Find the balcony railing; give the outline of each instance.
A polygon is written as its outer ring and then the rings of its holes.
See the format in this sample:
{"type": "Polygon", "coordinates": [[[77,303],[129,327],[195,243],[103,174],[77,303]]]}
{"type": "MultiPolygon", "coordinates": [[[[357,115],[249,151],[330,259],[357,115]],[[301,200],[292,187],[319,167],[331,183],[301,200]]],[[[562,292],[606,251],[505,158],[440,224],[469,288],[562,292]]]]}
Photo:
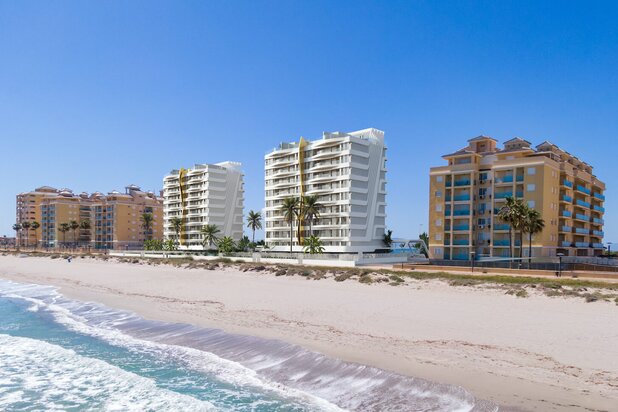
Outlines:
{"type": "Polygon", "coordinates": [[[592,222],[599,224],[604,224],[604,219],[597,218],[593,218],[592,222]]]}
{"type": "Polygon", "coordinates": [[[581,234],[588,235],[590,231],[586,228],[575,228],[575,232],[579,234],[581,234]]]}
{"type": "Polygon", "coordinates": [[[572,230],[573,228],[569,226],[562,226],[561,225],[560,230],[564,232],[570,232],[568,233],[572,232],[572,230]]]}
{"type": "Polygon", "coordinates": [[[578,248],[587,248],[591,245],[587,242],[575,242],[575,246],[578,248]]]}
{"type": "Polygon", "coordinates": [[[503,230],[509,230],[509,225],[507,224],[498,224],[494,225],[494,230],[498,231],[503,230]]]}
{"type": "Polygon", "coordinates": [[[495,179],[495,183],[499,184],[500,183],[512,183],[513,181],[513,175],[507,175],[502,177],[498,177],[495,179]]]}
{"type": "Polygon", "coordinates": [[[462,225],[453,225],[453,230],[456,231],[469,231],[470,227],[471,226],[464,224],[460,224],[462,225]]]}
{"type": "Polygon", "coordinates": [[[603,249],[604,247],[602,243],[592,243],[592,247],[596,249],[603,249]]]}
{"type": "MultiPolygon", "coordinates": [[[[498,239],[493,241],[494,246],[509,246],[509,244],[510,244],[508,239],[498,239]]],[[[521,242],[517,240],[516,239],[513,243],[514,246],[520,246],[521,244],[521,242]]]]}
{"type": "Polygon", "coordinates": [[[566,180],[564,180],[563,183],[564,186],[571,188],[573,187],[573,182],[566,180]]]}
{"type": "Polygon", "coordinates": [[[453,213],[454,216],[468,216],[470,215],[470,211],[469,209],[467,210],[454,210],[453,213]]]}
{"type": "Polygon", "coordinates": [[[562,198],[563,201],[571,203],[573,199],[572,198],[572,197],[567,195],[563,195],[562,198]]]}
{"type": "Polygon", "coordinates": [[[561,244],[562,247],[571,247],[572,245],[573,244],[569,241],[562,241],[561,244]]]}
{"type": "Polygon", "coordinates": [[[516,176],[516,181],[518,182],[522,182],[524,181],[524,177],[523,175],[520,175],[516,176]]]}
{"type": "Polygon", "coordinates": [[[469,240],[467,239],[456,239],[452,240],[452,245],[459,246],[468,246],[469,244],[469,240]]]}
{"type": "Polygon", "coordinates": [[[572,217],[572,212],[564,210],[563,210],[561,214],[564,217],[572,217]]]}
{"type": "Polygon", "coordinates": [[[465,186],[470,185],[470,180],[468,179],[463,179],[459,180],[455,180],[454,183],[455,186],[465,186]]]}
{"type": "Polygon", "coordinates": [[[591,193],[590,189],[588,189],[580,185],[577,185],[576,188],[579,191],[584,193],[588,195],[592,194],[591,193]]]}
{"type": "Polygon", "coordinates": [[[592,195],[596,198],[600,200],[605,200],[605,196],[599,193],[596,193],[596,192],[592,195]]]}
{"type": "Polygon", "coordinates": [[[584,214],[576,214],[575,217],[576,219],[588,221],[590,220],[590,217],[584,214]]]}
{"type": "Polygon", "coordinates": [[[458,195],[454,196],[454,200],[457,201],[469,201],[470,199],[470,195],[468,194],[464,195],[458,195]]]}
{"type": "Polygon", "coordinates": [[[513,196],[513,192],[503,192],[501,193],[495,193],[495,198],[498,199],[504,199],[508,197],[512,197],[513,196]]]}
{"type": "Polygon", "coordinates": [[[523,191],[517,191],[516,193],[516,197],[519,198],[523,198],[523,191]]]}
{"type": "Polygon", "coordinates": [[[604,236],[604,232],[603,231],[593,230],[592,229],[592,234],[596,236],[600,236],[602,237],[604,236]]]}
{"type": "Polygon", "coordinates": [[[576,202],[577,205],[586,208],[590,208],[590,203],[585,201],[583,201],[578,199],[576,202]]]}
{"type": "Polygon", "coordinates": [[[603,212],[603,213],[605,212],[605,208],[600,206],[594,205],[593,208],[596,211],[603,212]]]}

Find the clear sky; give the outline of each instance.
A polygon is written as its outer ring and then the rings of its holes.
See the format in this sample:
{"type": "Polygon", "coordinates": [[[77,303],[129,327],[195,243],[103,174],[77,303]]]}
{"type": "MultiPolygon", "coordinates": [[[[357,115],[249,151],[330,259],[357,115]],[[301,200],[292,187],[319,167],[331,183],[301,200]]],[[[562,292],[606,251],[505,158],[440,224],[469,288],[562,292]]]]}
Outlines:
{"type": "Polygon", "coordinates": [[[15,216],[15,194],[43,185],[107,192],[134,182],[146,189],[161,189],[163,176],[173,168],[231,160],[244,163],[246,192],[245,211],[264,207],[263,155],[281,141],[321,137],[322,131],[351,131],[369,127],[384,129],[389,150],[387,223],[396,237],[417,236],[420,227],[427,229],[428,167],[444,164],[441,155],[465,146],[466,140],[484,133],[502,141],[518,135],[536,144],[548,139],[593,165],[598,177],[607,182],[606,240],[618,242],[618,158],[618,6],[616,2],[466,1],[167,1],[34,2],[0,0],[0,234],[11,235],[15,216]]]}

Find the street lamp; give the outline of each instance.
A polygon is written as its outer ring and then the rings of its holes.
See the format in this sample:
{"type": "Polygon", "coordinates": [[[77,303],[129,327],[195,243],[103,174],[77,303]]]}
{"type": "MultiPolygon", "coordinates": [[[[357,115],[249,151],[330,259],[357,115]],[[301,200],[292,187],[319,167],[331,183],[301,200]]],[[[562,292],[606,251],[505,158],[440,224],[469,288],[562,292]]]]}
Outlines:
{"type": "Polygon", "coordinates": [[[476,252],[475,251],[471,251],[470,253],[471,261],[471,270],[472,274],[474,272],[475,256],[476,252]]]}
{"type": "Polygon", "coordinates": [[[561,277],[562,273],[562,257],[565,255],[562,253],[557,253],[557,255],[559,259],[558,276],[559,277],[561,277]]]}
{"type": "Polygon", "coordinates": [[[614,243],[610,242],[607,242],[608,256],[608,258],[611,258],[611,245],[614,243]]]}

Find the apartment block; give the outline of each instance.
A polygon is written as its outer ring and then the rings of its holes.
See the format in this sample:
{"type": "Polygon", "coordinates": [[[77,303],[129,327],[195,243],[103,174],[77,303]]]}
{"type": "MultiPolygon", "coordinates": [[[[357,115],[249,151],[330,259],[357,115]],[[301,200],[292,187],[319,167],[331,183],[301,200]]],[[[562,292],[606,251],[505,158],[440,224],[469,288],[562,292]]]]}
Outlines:
{"type": "MultiPolygon", "coordinates": [[[[496,217],[508,196],[523,199],[530,207],[539,211],[545,222],[545,230],[533,237],[532,257],[555,256],[559,253],[569,256],[594,256],[603,253],[604,200],[605,184],[594,175],[592,166],[553,144],[546,141],[533,148],[527,140],[516,137],[505,142],[502,149],[497,147],[497,140],[486,136],[480,136],[469,140],[465,148],[443,156],[449,165],[431,168],[429,205],[430,253],[433,259],[453,259],[468,260],[473,252],[480,257],[509,257],[509,226],[496,217]]],[[[519,248],[523,247],[522,256],[528,255],[528,240],[526,236],[522,246],[517,238],[513,243],[515,256],[519,256],[519,248]]]]}
{"type": "MultiPolygon", "coordinates": [[[[30,192],[17,194],[17,223],[38,221],[41,226],[37,231],[28,231],[27,245],[53,248],[62,245],[71,245],[88,246],[99,249],[116,249],[141,247],[145,238],[161,238],[163,233],[162,228],[162,199],[151,192],[144,192],[138,186],[130,185],[125,188],[125,193],[113,191],[105,195],[99,192],[74,194],[70,189],[57,189],[47,186],[40,187],[30,192]],[[86,220],[90,221],[90,228],[73,230],[63,233],[59,230],[61,224],[75,221],[79,223],[86,220]],[[141,215],[150,212],[153,216],[153,225],[148,233],[142,228],[141,215]]],[[[22,231],[20,235],[20,244],[26,245],[26,234],[22,231]]]]}
{"type": "MultiPolygon", "coordinates": [[[[288,251],[290,246],[290,225],[284,218],[281,208],[284,199],[290,197],[300,198],[314,194],[322,206],[319,212],[319,218],[312,226],[312,232],[322,240],[326,252],[372,252],[384,248],[383,239],[385,230],[386,208],[386,147],[384,143],[384,132],[373,128],[348,133],[338,132],[325,132],[320,140],[308,141],[302,138],[299,142],[283,143],[265,156],[265,228],[267,245],[275,250],[288,251]]],[[[309,224],[294,222],[293,251],[303,251],[303,238],[309,235],[309,224]]]]}
{"type": "Polygon", "coordinates": [[[229,236],[238,241],[243,237],[244,177],[242,171],[242,164],[235,162],[224,162],[215,164],[196,164],[193,168],[187,169],[172,170],[163,180],[164,230],[165,239],[176,239],[176,233],[171,223],[171,219],[176,217],[182,220],[179,242],[181,248],[192,249],[202,249],[203,236],[201,230],[205,225],[213,224],[217,226],[220,231],[218,237],[229,236]]]}

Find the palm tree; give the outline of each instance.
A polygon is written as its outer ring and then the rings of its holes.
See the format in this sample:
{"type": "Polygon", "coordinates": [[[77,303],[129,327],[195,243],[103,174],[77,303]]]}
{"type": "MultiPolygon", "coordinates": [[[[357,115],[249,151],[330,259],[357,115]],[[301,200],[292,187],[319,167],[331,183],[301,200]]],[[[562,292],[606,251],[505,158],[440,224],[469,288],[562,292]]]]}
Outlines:
{"type": "Polygon", "coordinates": [[[513,247],[513,231],[521,228],[524,205],[522,200],[514,198],[509,196],[510,197],[506,197],[506,203],[500,210],[497,215],[498,218],[509,226],[509,243],[510,257],[514,258],[513,247]]]}
{"type": "Polygon", "coordinates": [[[528,258],[529,256],[528,262],[530,267],[532,253],[532,239],[533,235],[537,234],[542,232],[545,226],[545,223],[539,211],[535,210],[536,209],[527,208],[526,212],[525,219],[523,226],[523,231],[527,233],[529,239],[528,258]]]}
{"type": "MultiPolygon", "coordinates": [[[[79,222],[79,226],[81,230],[87,231],[91,229],[91,223],[89,219],[84,219],[79,222]]],[[[89,245],[88,247],[90,247],[89,245]]]]}
{"type": "Polygon", "coordinates": [[[235,243],[233,239],[232,238],[228,236],[224,236],[217,244],[219,253],[221,253],[224,255],[229,255],[233,252],[235,247],[235,243]]]}
{"type": "Polygon", "coordinates": [[[392,244],[392,230],[388,230],[384,235],[383,238],[383,242],[385,245],[386,246],[390,248],[392,244]]]}
{"type": "Polygon", "coordinates": [[[203,239],[202,240],[202,244],[204,248],[208,245],[211,249],[213,244],[213,243],[217,243],[218,239],[217,235],[221,232],[215,224],[209,224],[202,227],[200,231],[202,235],[203,239]]]}
{"type": "Polygon", "coordinates": [[[318,202],[318,196],[314,195],[304,196],[302,201],[304,218],[309,221],[309,226],[310,236],[313,236],[312,225],[315,220],[319,219],[320,215],[320,210],[322,209],[323,205],[318,202]]]}
{"type": "Polygon", "coordinates": [[[21,224],[19,223],[15,223],[12,227],[15,232],[16,232],[16,246],[19,247],[19,243],[17,240],[20,236],[21,235],[19,235],[22,228],[21,224]]]}
{"type": "Polygon", "coordinates": [[[76,233],[78,228],[79,229],[80,228],[80,224],[76,221],[75,220],[71,220],[69,223],[69,228],[72,230],[73,234],[73,240],[74,246],[77,246],[77,242],[78,244],[76,233]]]}
{"type": "Polygon", "coordinates": [[[310,237],[305,239],[305,244],[304,251],[305,253],[314,254],[322,254],[324,251],[323,243],[319,237],[312,235],[310,237]]]}
{"type": "Polygon", "coordinates": [[[150,240],[151,236],[151,232],[153,224],[154,219],[152,213],[143,213],[140,219],[141,220],[142,228],[144,229],[144,233],[147,240],[150,240]]]}
{"type": "Polygon", "coordinates": [[[66,243],[66,231],[67,233],[70,229],[70,227],[68,223],[60,223],[59,228],[58,226],[58,231],[62,233],[63,235],[63,244],[65,247],[66,243]]]}
{"type": "Polygon", "coordinates": [[[31,225],[29,221],[25,221],[21,223],[21,227],[25,233],[25,246],[28,247],[29,245],[29,229],[31,225]]]}
{"type": "Polygon", "coordinates": [[[171,224],[176,235],[176,241],[178,245],[180,242],[180,232],[182,228],[182,219],[179,217],[174,217],[170,219],[170,224],[171,224]]]}
{"type": "Polygon", "coordinates": [[[40,226],[40,223],[37,221],[33,221],[30,226],[33,231],[34,231],[35,239],[35,250],[38,244],[38,240],[37,231],[40,226]]]}
{"type": "Polygon", "coordinates": [[[262,229],[262,217],[260,212],[255,212],[252,210],[250,210],[247,219],[247,227],[251,229],[253,234],[252,237],[252,243],[255,243],[255,231],[261,229],[262,229]]]}
{"type": "Polygon", "coordinates": [[[293,243],[293,224],[294,220],[298,217],[299,213],[299,198],[285,198],[282,203],[281,208],[284,214],[284,219],[289,223],[290,227],[290,253],[292,253],[293,243]]]}

